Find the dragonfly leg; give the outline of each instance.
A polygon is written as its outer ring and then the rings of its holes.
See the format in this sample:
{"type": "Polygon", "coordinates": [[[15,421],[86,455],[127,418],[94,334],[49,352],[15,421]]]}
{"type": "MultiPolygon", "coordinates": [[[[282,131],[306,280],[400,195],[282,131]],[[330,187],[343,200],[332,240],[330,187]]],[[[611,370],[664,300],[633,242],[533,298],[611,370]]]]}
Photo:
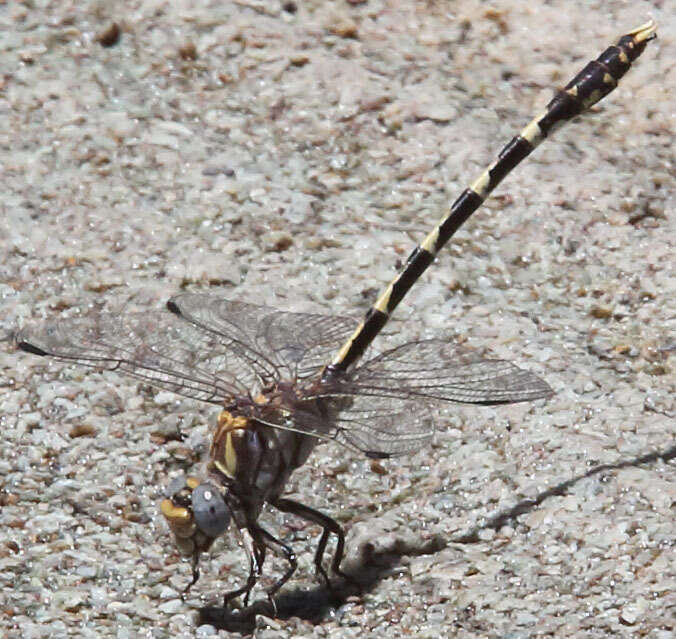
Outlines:
{"type": "Polygon", "coordinates": [[[255,537],[247,529],[242,532],[242,544],[247,556],[249,563],[249,574],[246,582],[242,587],[226,593],[223,600],[224,607],[227,607],[230,601],[243,594],[244,594],[244,606],[248,605],[250,593],[256,584],[259,576],[261,575],[266,552],[265,546],[258,543],[255,537]]]}
{"type": "Polygon", "coordinates": [[[258,547],[262,557],[264,557],[266,549],[269,549],[276,554],[285,558],[289,565],[286,571],[267,591],[268,599],[276,615],[276,606],[273,597],[279,590],[291,577],[297,568],[297,559],[294,551],[289,545],[285,544],[261,527],[257,525],[253,525],[249,529],[254,539],[254,543],[258,547]]]}
{"type": "Polygon", "coordinates": [[[181,595],[184,600],[188,592],[192,587],[199,579],[200,575],[199,566],[199,551],[193,552],[192,562],[192,578],[188,585],[186,586],[181,595]]]}
{"type": "Polygon", "coordinates": [[[337,538],[336,548],[331,563],[331,571],[339,576],[357,588],[361,593],[361,586],[355,579],[341,570],[340,565],[344,557],[345,547],[345,534],[341,526],[332,518],[310,507],[290,499],[280,498],[272,504],[281,511],[289,513],[316,524],[322,527],[323,531],[315,553],[314,562],[317,573],[331,590],[332,584],[323,565],[323,556],[331,533],[335,534],[337,538]]]}

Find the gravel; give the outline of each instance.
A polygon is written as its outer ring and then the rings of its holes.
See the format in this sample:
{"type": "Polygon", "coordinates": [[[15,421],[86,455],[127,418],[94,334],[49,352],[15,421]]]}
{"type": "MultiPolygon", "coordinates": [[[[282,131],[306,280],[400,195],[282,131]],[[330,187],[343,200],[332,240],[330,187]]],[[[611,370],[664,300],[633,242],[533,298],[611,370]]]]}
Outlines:
{"type": "Polygon", "coordinates": [[[447,334],[540,373],[557,392],[549,401],[498,408],[450,408],[440,415],[436,444],[403,458],[375,463],[332,446],[320,447],[289,484],[289,494],[337,518],[348,529],[348,566],[365,582],[364,592],[332,608],[312,578],[312,555],[319,531],[276,513],[265,513],[264,524],[295,546],[301,567],[282,593],[279,618],[257,617],[256,637],[641,637],[668,639],[676,627],[676,373],[676,226],[674,222],[674,72],[676,17],[663,3],[561,0],[545,3],[322,1],[150,2],[119,3],[5,3],[0,6],[0,255],[0,429],[0,634],[4,637],[214,637],[228,634],[210,625],[197,626],[199,609],[240,583],[247,566],[233,536],[221,543],[203,563],[202,577],[183,603],[179,595],[190,580],[190,566],[175,553],[157,505],[171,477],[204,457],[214,410],[115,376],[59,365],[14,350],[7,338],[29,320],[70,316],[96,309],[129,311],[157,308],[179,289],[220,291],[226,297],[297,310],[360,315],[428,228],[501,147],[579,68],[623,32],[654,16],[661,35],[596,112],[556,133],[467,224],[402,304],[388,330],[397,339],[447,334]]]}

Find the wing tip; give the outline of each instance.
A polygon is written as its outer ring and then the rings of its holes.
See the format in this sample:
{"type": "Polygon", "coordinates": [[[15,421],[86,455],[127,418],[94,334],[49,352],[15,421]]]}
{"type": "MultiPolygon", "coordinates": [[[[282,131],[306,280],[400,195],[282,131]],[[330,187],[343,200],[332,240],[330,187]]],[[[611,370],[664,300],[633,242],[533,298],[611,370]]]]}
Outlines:
{"type": "Polygon", "coordinates": [[[545,381],[541,378],[537,377],[539,383],[534,390],[535,395],[533,400],[542,399],[546,399],[554,395],[556,393],[551,386],[545,381]]]}
{"type": "Polygon", "coordinates": [[[30,342],[26,341],[19,336],[15,342],[18,349],[33,354],[40,356],[46,356],[50,354],[48,352],[35,345],[30,342]]]}
{"type": "Polygon", "coordinates": [[[374,450],[372,451],[364,451],[365,457],[372,459],[387,459],[392,457],[393,454],[374,450]]]}

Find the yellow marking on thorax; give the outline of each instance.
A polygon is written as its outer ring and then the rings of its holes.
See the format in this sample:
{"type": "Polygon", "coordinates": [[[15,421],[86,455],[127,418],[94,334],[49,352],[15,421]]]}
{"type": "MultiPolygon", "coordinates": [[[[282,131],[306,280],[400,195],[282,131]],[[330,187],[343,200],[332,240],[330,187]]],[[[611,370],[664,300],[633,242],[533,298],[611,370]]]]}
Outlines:
{"type": "MultiPolygon", "coordinates": [[[[240,438],[245,434],[242,432],[248,428],[249,422],[247,418],[242,416],[235,417],[228,411],[222,411],[218,418],[218,423],[216,433],[212,441],[211,452],[212,459],[211,464],[228,478],[234,479],[237,471],[237,454],[235,446],[235,438],[240,438]]],[[[255,401],[262,404],[265,399],[261,394],[255,401]]]]}
{"type": "Polygon", "coordinates": [[[221,432],[227,432],[235,429],[246,428],[248,421],[246,417],[240,416],[235,417],[228,411],[223,410],[219,415],[218,420],[217,436],[221,432]]]}

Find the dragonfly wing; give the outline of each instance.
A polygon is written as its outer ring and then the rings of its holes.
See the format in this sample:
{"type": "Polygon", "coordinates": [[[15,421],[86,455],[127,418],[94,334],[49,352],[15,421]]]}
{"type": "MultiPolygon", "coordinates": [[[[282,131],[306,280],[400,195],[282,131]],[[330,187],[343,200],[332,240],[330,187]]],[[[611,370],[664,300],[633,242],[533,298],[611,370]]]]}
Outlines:
{"type": "Polygon", "coordinates": [[[293,430],[327,441],[334,441],[349,448],[361,451],[372,457],[381,458],[401,454],[427,444],[434,434],[434,421],[430,403],[420,399],[408,400],[397,398],[370,396],[339,396],[319,398],[318,404],[311,403],[291,411],[293,430]]]}
{"type": "Polygon", "coordinates": [[[454,345],[444,340],[433,339],[413,342],[385,351],[362,364],[349,373],[310,384],[304,393],[305,405],[289,411],[297,431],[339,443],[361,451],[372,457],[387,457],[418,449],[428,443],[435,431],[435,417],[441,402],[493,405],[537,399],[551,394],[551,388],[535,375],[503,360],[487,359],[480,353],[454,345]]]}
{"type": "Polygon", "coordinates": [[[15,337],[15,342],[20,349],[40,355],[45,355],[101,369],[118,370],[153,385],[189,397],[218,404],[247,391],[241,380],[253,378],[253,373],[236,351],[230,349],[212,335],[166,311],[156,311],[136,314],[92,314],[78,318],[62,319],[23,329],[15,337]]]}
{"type": "Polygon", "coordinates": [[[369,360],[357,368],[344,384],[348,393],[406,398],[421,397],[442,401],[488,405],[529,401],[546,397],[553,393],[549,385],[531,372],[521,369],[508,361],[484,358],[482,354],[439,339],[431,339],[408,343],[387,351],[369,360]]]}
{"type": "Polygon", "coordinates": [[[235,342],[239,348],[250,350],[271,379],[303,379],[313,376],[319,372],[331,354],[356,326],[357,321],[348,317],[280,311],[269,307],[228,300],[210,294],[188,293],[173,297],[167,305],[174,313],[231,343],[235,342]]]}
{"type": "Polygon", "coordinates": [[[358,449],[370,457],[381,458],[397,455],[421,448],[429,443],[434,434],[435,428],[434,412],[429,404],[419,400],[414,401],[372,396],[356,396],[350,407],[342,411],[334,423],[336,429],[335,440],[358,449]]]}

